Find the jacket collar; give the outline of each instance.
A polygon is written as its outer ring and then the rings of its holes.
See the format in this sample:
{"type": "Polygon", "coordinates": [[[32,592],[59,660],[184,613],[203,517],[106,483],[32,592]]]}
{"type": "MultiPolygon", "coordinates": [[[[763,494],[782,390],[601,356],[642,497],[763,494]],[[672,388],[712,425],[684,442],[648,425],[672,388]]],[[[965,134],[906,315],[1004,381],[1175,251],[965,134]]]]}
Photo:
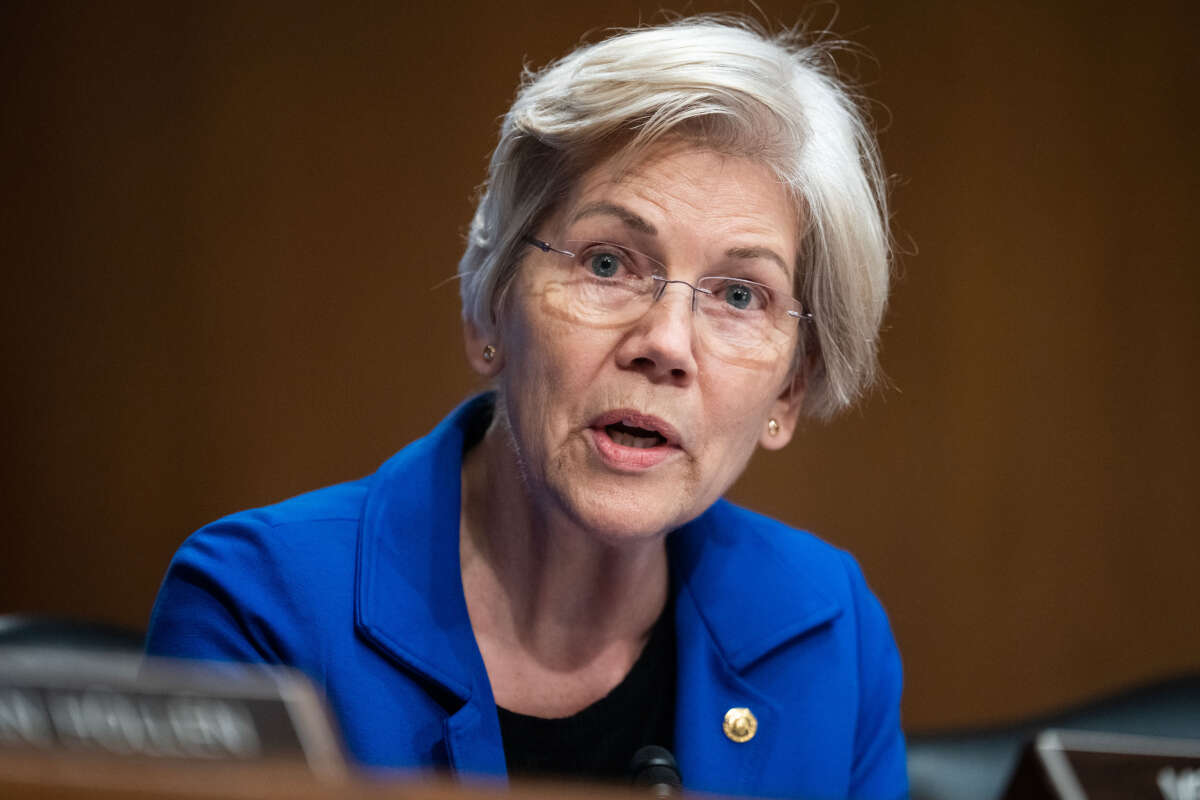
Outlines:
{"type": "Polygon", "coordinates": [[[414,442],[384,463],[371,480],[358,535],[355,609],[357,630],[401,665],[453,695],[461,705],[480,695],[491,700],[491,691],[471,627],[462,587],[459,554],[459,533],[462,449],[469,432],[491,406],[491,396],[482,394],[463,403],[428,435],[414,442]]]}
{"type": "Polygon", "coordinates": [[[804,550],[813,542],[805,534],[740,508],[721,499],[697,519],[673,533],[669,542],[672,568],[680,592],[689,592],[695,608],[721,657],[736,673],[744,670],[782,644],[802,636],[840,616],[843,606],[822,589],[830,580],[821,559],[804,558],[804,550]]]}
{"type": "MultiPolygon", "coordinates": [[[[373,475],[359,531],[356,584],[356,624],[360,632],[401,664],[465,703],[473,697],[491,699],[491,691],[471,627],[462,588],[459,555],[460,480],[463,442],[490,415],[494,398],[486,393],[466,401],[432,431],[391,458],[373,475]]],[[[788,527],[765,520],[720,500],[711,509],[670,536],[669,545],[676,590],[689,593],[691,602],[677,605],[677,610],[695,608],[718,653],[733,671],[740,672],[777,647],[838,617],[843,608],[818,587],[829,580],[791,548],[778,547],[771,540],[777,526],[779,536],[802,536],[788,527]]]]}

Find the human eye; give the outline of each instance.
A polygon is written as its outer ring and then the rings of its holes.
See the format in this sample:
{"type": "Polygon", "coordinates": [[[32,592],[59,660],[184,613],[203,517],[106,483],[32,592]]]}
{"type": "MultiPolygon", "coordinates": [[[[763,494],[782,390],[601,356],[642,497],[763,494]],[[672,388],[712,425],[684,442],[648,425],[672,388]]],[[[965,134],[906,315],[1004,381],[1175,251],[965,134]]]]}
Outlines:
{"type": "Polygon", "coordinates": [[[577,262],[587,277],[604,280],[639,280],[647,276],[649,272],[647,257],[615,243],[605,242],[574,242],[573,246],[578,256],[577,262]]]}
{"type": "Polygon", "coordinates": [[[621,266],[621,259],[618,253],[603,251],[595,251],[584,255],[585,266],[589,269],[592,275],[602,278],[611,278],[616,276],[621,266]]]}
{"type": "Polygon", "coordinates": [[[720,301],[723,310],[734,313],[764,311],[770,310],[772,303],[772,290],[767,286],[751,281],[728,278],[711,278],[706,281],[714,299],[720,301]]]}

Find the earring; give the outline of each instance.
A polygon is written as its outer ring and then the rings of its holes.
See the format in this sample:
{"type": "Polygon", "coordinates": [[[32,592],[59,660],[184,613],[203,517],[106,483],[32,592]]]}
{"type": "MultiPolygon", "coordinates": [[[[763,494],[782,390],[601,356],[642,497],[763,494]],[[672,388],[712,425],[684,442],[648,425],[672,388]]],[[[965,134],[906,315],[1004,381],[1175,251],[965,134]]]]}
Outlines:
{"type": "Polygon", "coordinates": [[[768,420],[767,426],[769,435],[773,437],[778,435],[780,428],[779,423],[773,418],[768,420]]]}
{"type": "Polygon", "coordinates": [[[492,344],[488,344],[483,348],[482,357],[485,361],[490,363],[494,360],[496,353],[496,349],[492,344]]]}

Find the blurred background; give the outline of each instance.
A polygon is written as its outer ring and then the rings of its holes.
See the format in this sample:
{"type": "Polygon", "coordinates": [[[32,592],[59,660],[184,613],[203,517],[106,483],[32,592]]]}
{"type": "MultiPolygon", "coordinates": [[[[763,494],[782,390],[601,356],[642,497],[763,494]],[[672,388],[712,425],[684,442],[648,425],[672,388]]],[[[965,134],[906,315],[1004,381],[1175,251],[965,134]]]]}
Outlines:
{"type": "MultiPolygon", "coordinates": [[[[524,3],[4,3],[0,8],[3,312],[4,517],[0,613],[39,611],[143,627],[170,554],[193,529],[223,514],[368,473],[481,386],[463,359],[454,271],[475,192],[523,64],[540,66],[607,28],[661,19],[658,2],[542,0],[524,3]]],[[[744,11],[775,25],[807,18],[870,53],[841,60],[869,99],[889,173],[900,260],[881,353],[889,384],[832,424],[809,424],[785,452],[758,456],[731,496],[854,551],[890,614],[906,665],[905,725],[912,730],[983,724],[1056,709],[1099,692],[1200,667],[1197,385],[1200,283],[1195,265],[1197,154],[1197,5],[1183,0],[1133,3],[846,0],[837,6],[767,1],[665,5],[673,11],[744,11]]]]}

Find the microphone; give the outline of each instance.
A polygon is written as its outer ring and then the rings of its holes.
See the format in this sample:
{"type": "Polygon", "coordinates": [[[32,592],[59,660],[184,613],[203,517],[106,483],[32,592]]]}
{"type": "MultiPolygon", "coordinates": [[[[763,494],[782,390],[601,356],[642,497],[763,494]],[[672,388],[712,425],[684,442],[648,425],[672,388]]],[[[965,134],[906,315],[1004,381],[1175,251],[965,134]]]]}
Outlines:
{"type": "Polygon", "coordinates": [[[633,787],[648,787],[656,798],[665,798],[678,797],[682,789],[682,781],[676,760],[667,749],[656,745],[646,745],[639,749],[631,760],[630,769],[633,787]]]}

